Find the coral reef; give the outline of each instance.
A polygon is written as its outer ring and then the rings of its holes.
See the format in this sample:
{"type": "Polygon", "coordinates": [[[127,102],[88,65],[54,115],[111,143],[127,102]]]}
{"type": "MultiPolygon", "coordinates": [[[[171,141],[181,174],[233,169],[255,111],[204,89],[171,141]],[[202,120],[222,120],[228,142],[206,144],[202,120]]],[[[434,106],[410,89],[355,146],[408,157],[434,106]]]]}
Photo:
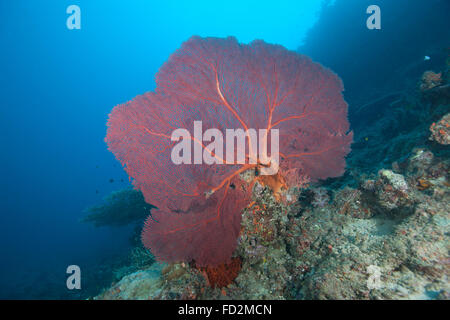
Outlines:
{"type": "Polygon", "coordinates": [[[442,72],[436,73],[432,71],[425,71],[421,79],[420,90],[423,91],[429,90],[441,85],[443,81],[442,76],[442,72]]]}
{"type": "MultiPolygon", "coordinates": [[[[442,82],[435,87],[422,91],[417,86],[417,78],[409,90],[386,96],[362,106],[361,112],[374,112],[355,126],[356,143],[348,158],[350,169],[344,177],[319,181],[294,167],[280,165],[280,174],[269,177],[259,176],[256,170],[244,170],[238,175],[241,182],[233,187],[248,186],[248,201],[244,207],[237,232],[238,236],[232,256],[232,265],[222,264],[214,269],[189,263],[169,263],[162,268],[153,285],[144,284],[148,289],[135,294],[139,281],[144,281],[134,273],[124,277],[119,292],[116,283],[96,298],[113,299],[130,296],[148,299],[450,299],[449,273],[450,171],[450,154],[447,142],[449,101],[447,64],[442,73],[442,82]]],[[[147,265],[141,272],[149,270],[147,265]]]]}
{"type": "Polygon", "coordinates": [[[381,212],[394,212],[398,209],[409,209],[412,205],[412,201],[409,195],[409,188],[404,178],[401,174],[397,174],[390,170],[380,170],[379,172],[377,181],[375,183],[375,198],[377,199],[379,208],[381,212]]]}
{"type": "Polygon", "coordinates": [[[124,277],[118,282],[114,284],[107,290],[98,295],[95,299],[102,300],[146,300],[157,297],[161,289],[161,279],[160,277],[163,265],[155,263],[150,268],[132,273],[124,277]]]}
{"type": "MultiPolygon", "coordinates": [[[[327,241],[331,243],[332,249],[329,254],[316,255],[326,250],[312,250],[305,253],[316,256],[307,258],[308,262],[316,260],[315,273],[308,273],[299,286],[299,297],[309,299],[432,299],[437,298],[448,299],[450,288],[448,284],[448,229],[450,206],[449,200],[448,173],[442,169],[431,189],[424,190],[415,187],[415,173],[409,170],[415,166],[409,166],[405,177],[394,176],[392,180],[384,178],[385,172],[381,172],[378,180],[382,187],[394,190],[401,186],[402,193],[396,195],[401,198],[408,198],[417,205],[411,210],[409,202],[400,202],[397,198],[385,197],[377,192],[364,199],[373,199],[367,203],[377,214],[371,218],[350,218],[330,213],[334,216],[333,226],[326,227],[321,223],[322,234],[318,237],[325,248],[327,241]],[[339,232],[330,232],[330,228],[337,226],[339,232]],[[408,181],[408,189],[404,188],[404,181],[408,181]],[[392,208],[401,209],[392,214],[392,208]],[[405,210],[402,206],[409,208],[405,210]]],[[[434,172],[434,166],[448,168],[448,163],[436,160],[420,169],[424,172],[434,172]]],[[[322,212],[314,212],[314,219],[330,219],[329,213],[322,212]]],[[[362,188],[361,193],[373,192],[362,188]]],[[[411,156],[410,162],[415,162],[415,158],[411,156]]]]}
{"type": "Polygon", "coordinates": [[[329,202],[329,198],[327,190],[324,188],[315,188],[317,189],[313,189],[314,195],[314,200],[312,201],[312,205],[316,207],[323,207],[329,202]]]}
{"type": "Polygon", "coordinates": [[[436,123],[433,123],[430,128],[431,133],[430,140],[434,140],[438,143],[445,145],[449,145],[450,143],[450,113],[448,113],[440,120],[436,123]]]}
{"type": "MultiPolygon", "coordinates": [[[[260,178],[251,171],[243,171],[239,177],[245,182],[253,181],[250,202],[244,209],[232,265],[223,265],[217,269],[209,269],[186,263],[171,263],[164,267],[152,284],[133,274],[124,277],[118,291],[116,283],[96,298],[115,299],[127,296],[146,299],[450,299],[449,269],[450,175],[450,161],[445,144],[432,143],[424,147],[419,143],[399,158],[395,159],[396,152],[389,154],[394,159],[390,165],[373,172],[357,172],[350,176],[355,182],[339,188],[333,187],[333,181],[312,182],[306,177],[297,178],[299,187],[286,189],[283,180],[260,178]],[[144,281],[145,290],[136,295],[139,281],[144,281]]],[[[439,111],[449,107],[440,99],[428,101],[426,97],[424,101],[432,107],[437,103],[442,106],[439,111]]],[[[427,125],[415,128],[421,133],[413,133],[423,137],[428,133],[427,125]]]]}
{"type": "Polygon", "coordinates": [[[401,90],[393,92],[387,92],[375,99],[353,108],[350,114],[355,135],[352,150],[346,159],[349,169],[344,178],[334,180],[333,188],[343,187],[351,182],[354,186],[358,178],[352,175],[376,173],[383,168],[389,168],[394,161],[401,166],[413,149],[422,148],[431,149],[435,153],[445,157],[450,155],[450,150],[436,146],[430,139],[442,139],[446,137],[445,119],[439,126],[438,124],[445,115],[449,113],[450,97],[450,86],[447,78],[450,73],[449,64],[435,68],[442,70],[442,81],[440,85],[425,91],[420,90],[415,79],[401,90]],[[437,125],[439,129],[433,128],[437,125]]]}
{"type": "MultiPolygon", "coordinates": [[[[448,251],[449,247],[448,227],[450,220],[450,206],[449,161],[433,156],[429,150],[416,150],[411,156],[402,172],[394,173],[391,169],[380,170],[377,176],[362,180],[357,189],[345,188],[334,192],[332,201],[322,206],[316,206],[309,200],[286,205],[276,199],[269,187],[255,186],[253,192],[254,203],[245,209],[241,223],[241,230],[235,255],[240,258],[241,269],[236,278],[225,286],[211,286],[211,278],[200,268],[183,263],[169,264],[161,274],[159,284],[144,294],[146,298],[169,299],[450,299],[448,251]],[[431,182],[425,190],[417,184],[418,177],[431,182]]],[[[115,285],[98,298],[119,298],[128,290],[122,283],[120,293],[115,285]]],[[[138,284],[130,284],[131,296],[138,284]]],[[[314,191],[300,190],[300,195],[314,191]]],[[[132,275],[124,283],[131,281],[136,276],[132,275]]]]}

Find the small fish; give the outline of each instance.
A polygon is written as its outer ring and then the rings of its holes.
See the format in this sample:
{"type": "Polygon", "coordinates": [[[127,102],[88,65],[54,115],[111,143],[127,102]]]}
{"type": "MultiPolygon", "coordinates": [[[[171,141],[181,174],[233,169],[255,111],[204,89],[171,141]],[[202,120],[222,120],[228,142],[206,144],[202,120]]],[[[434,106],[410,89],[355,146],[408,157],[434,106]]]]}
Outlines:
{"type": "Polygon", "coordinates": [[[427,61],[431,59],[429,56],[425,56],[424,59],[424,61],[427,61]]]}
{"type": "Polygon", "coordinates": [[[112,183],[114,182],[114,179],[110,178],[112,179],[109,179],[109,182],[112,183]]]}
{"type": "Polygon", "coordinates": [[[96,190],[95,193],[98,194],[99,192],[99,190],[96,190]]]}
{"type": "Polygon", "coordinates": [[[370,139],[367,137],[365,137],[364,140],[367,141],[370,139]]]}

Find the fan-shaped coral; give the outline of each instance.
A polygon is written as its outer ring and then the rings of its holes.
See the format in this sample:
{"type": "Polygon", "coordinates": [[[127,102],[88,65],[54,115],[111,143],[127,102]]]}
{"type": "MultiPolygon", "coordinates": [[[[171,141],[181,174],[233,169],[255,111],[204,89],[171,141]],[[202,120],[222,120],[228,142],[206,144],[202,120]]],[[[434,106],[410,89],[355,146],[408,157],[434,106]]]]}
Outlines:
{"type": "MultiPolygon", "coordinates": [[[[232,37],[224,39],[192,37],[177,50],[161,68],[156,77],[156,89],[114,108],[109,117],[106,142],[132,178],[135,187],[142,191],[147,202],[154,204],[158,208],[147,221],[142,236],[143,243],[162,261],[194,260],[197,266],[215,266],[229,262],[240,230],[241,211],[248,204],[252,182],[240,177],[249,170],[259,173],[268,163],[244,164],[175,164],[171,161],[172,133],[177,128],[193,128],[194,121],[201,121],[205,130],[215,128],[223,132],[227,129],[278,129],[281,161],[277,179],[283,182],[280,186],[287,188],[286,181],[297,181],[282,176],[289,171],[312,180],[342,175],[345,167],[345,156],[349,151],[352,135],[348,133],[347,106],[341,94],[343,88],[340,79],[329,70],[303,56],[277,45],[269,45],[262,41],[255,41],[248,45],[240,44],[232,37]]],[[[212,156],[218,156],[199,141],[193,141],[193,148],[201,148],[212,156]]],[[[251,158],[252,153],[247,150],[246,159],[251,158]]]]}
{"type": "Polygon", "coordinates": [[[225,287],[231,283],[238,275],[241,268],[242,263],[239,257],[232,258],[230,263],[223,263],[217,266],[213,267],[209,266],[201,268],[199,269],[205,273],[207,280],[210,286],[214,288],[216,287],[220,288],[225,287]]]}

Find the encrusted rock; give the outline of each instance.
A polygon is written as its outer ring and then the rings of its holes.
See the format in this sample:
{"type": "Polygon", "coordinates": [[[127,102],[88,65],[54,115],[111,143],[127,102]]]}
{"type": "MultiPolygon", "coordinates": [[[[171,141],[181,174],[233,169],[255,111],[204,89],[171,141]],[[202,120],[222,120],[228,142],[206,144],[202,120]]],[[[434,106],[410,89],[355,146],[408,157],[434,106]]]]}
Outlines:
{"type": "Polygon", "coordinates": [[[436,123],[433,123],[430,128],[431,133],[430,140],[433,140],[440,144],[445,145],[449,145],[450,143],[450,113],[447,113],[441,120],[436,123]]]}

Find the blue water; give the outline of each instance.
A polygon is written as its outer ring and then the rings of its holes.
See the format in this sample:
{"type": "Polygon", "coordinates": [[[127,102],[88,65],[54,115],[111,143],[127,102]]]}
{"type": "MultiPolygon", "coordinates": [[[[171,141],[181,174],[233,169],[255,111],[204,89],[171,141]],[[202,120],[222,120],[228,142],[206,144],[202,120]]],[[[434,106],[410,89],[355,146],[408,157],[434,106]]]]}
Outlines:
{"type": "Polygon", "coordinates": [[[128,178],[104,143],[107,116],[113,106],[154,88],[154,76],[159,67],[179,45],[193,35],[223,37],[232,35],[242,42],[260,39],[295,50],[301,45],[306,33],[316,20],[321,1],[229,1],[223,2],[201,1],[64,1],[0,1],[0,93],[1,97],[0,118],[2,151],[0,161],[1,178],[0,189],[0,298],[73,298],[65,289],[66,266],[77,263],[84,272],[93,273],[103,260],[123,253],[129,246],[129,233],[120,228],[95,228],[79,222],[84,208],[100,201],[103,196],[128,185],[128,178]],[[81,30],[68,30],[66,26],[66,7],[76,3],[81,9],[81,30]]]}

